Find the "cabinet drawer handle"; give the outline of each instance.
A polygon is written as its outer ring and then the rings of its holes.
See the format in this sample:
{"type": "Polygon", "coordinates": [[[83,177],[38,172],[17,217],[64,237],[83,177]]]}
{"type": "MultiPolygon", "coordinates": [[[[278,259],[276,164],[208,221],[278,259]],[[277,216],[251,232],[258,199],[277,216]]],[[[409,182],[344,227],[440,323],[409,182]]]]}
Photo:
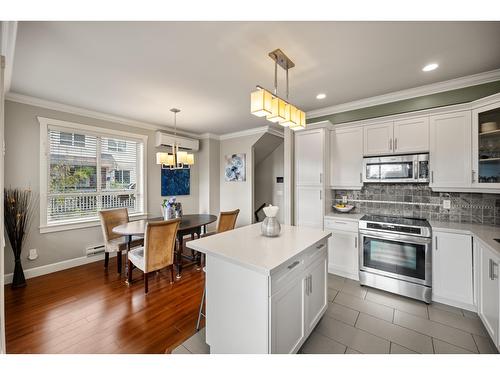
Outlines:
{"type": "Polygon", "coordinates": [[[435,249],[437,252],[438,248],[438,240],[436,235],[435,237],[435,249]]]}
{"type": "Polygon", "coordinates": [[[398,140],[399,139],[395,138],[394,143],[394,149],[397,150],[397,146],[398,140]]]}
{"type": "Polygon", "coordinates": [[[348,224],[346,222],[338,221],[334,221],[334,223],[339,224],[348,224]]]}
{"type": "Polygon", "coordinates": [[[296,267],[300,262],[298,261],[296,261],[294,262],[287,267],[288,269],[292,269],[296,267]]]}
{"type": "Polygon", "coordinates": [[[476,182],[475,181],[475,173],[477,173],[473,170],[472,169],[471,175],[472,179],[472,183],[476,182]]]}
{"type": "Polygon", "coordinates": [[[489,276],[491,280],[494,280],[498,278],[498,274],[495,273],[495,268],[499,267],[498,266],[497,262],[496,264],[492,259],[489,259],[489,276]]]}
{"type": "Polygon", "coordinates": [[[389,139],[389,150],[392,151],[392,139],[393,138],[389,139]]]}
{"type": "Polygon", "coordinates": [[[324,247],[324,244],[319,244],[321,245],[316,246],[316,249],[320,249],[324,247]]]}
{"type": "Polygon", "coordinates": [[[362,183],[362,173],[360,173],[359,176],[359,182],[362,183]]]}
{"type": "Polygon", "coordinates": [[[312,294],[313,290],[312,275],[309,275],[309,288],[310,286],[309,294],[312,294]]]}

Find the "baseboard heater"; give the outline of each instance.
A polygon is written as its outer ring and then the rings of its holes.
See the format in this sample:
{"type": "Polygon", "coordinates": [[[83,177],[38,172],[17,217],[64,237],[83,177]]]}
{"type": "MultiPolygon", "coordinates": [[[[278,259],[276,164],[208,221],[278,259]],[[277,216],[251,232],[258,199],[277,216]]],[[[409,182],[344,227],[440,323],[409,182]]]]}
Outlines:
{"type": "Polygon", "coordinates": [[[105,248],[103,244],[100,245],[92,246],[86,248],[86,256],[89,257],[95,256],[105,252],[105,248]]]}

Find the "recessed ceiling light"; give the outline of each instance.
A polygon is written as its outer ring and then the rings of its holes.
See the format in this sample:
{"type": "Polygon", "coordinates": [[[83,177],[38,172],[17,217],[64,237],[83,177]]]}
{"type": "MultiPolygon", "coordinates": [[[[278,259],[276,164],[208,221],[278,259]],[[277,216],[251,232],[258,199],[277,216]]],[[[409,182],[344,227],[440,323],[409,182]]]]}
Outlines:
{"type": "Polygon", "coordinates": [[[436,63],[431,63],[429,64],[428,64],[422,68],[422,71],[427,72],[432,71],[438,68],[439,65],[436,63]]]}
{"type": "Polygon", "coordinates": [[[320,100],[326,98],[326,94],[322,93],[319,94],[315,97],[320,100]]]}

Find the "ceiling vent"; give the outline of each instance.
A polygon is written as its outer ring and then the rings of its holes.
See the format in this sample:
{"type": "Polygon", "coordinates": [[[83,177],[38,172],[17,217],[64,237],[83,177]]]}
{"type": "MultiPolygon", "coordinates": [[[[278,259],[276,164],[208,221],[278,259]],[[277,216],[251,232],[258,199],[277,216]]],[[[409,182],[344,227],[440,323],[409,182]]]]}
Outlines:
{"type": "Polygon", "coordinates": [[[160,130],[155,133],[155,147],[167,146],[171,146],[175,143],[179,144],[179,149],[186,150],[195,151],[199,151],[199,140],[179,136],[175,136],[170,134],[161,132],[160,130]]]}

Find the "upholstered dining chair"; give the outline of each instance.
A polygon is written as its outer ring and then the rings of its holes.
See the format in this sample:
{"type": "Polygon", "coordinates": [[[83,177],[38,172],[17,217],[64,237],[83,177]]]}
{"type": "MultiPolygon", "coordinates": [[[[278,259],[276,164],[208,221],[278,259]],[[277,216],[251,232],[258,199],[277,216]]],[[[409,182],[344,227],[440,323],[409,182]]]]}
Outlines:
{"type": "MultiPolygon", "coordinates": [[[[109,254],[113,252],[117,252],[117,272],[121,274],[122,266],[122,251],[127,250],[127,238],[113,232],[113,228],[119,225],[124,224],[129,222],[128,212],[127,208],[119,208],[117,209],[103,210],[99,211],[100,221],[104,239],[105,251],[105,258],[104,267],[107,268],[109,261],[109,254]]],[[[133,237],[131,243],[131,248],[143,245],[143,237],[133,237]]]]}
{"type": "MultiPolygon", "coordinates": [[[[217,232],[212,233],[208,233],[204,236],[207,236],[215,234],[220,233],[234,229],[238,215],[240,211],[239,209],[233,210],[235,211],[220,212],[219,219],[217,227],[217,232]]],[[[196,326],[196,330],[198,331],[200,327],[201,319],[203,317],[205,317],[205,313],[203,313],[203,309],[205,301],[206,287],[204,287],[203,293],[199,309],[199,313],[196,326]]],[[[203,267],[203,271],[205,272],[205,267],[203,267]]]]}
{"type": "Polygon", "coordinates": [[[144,281],[145,293],[148,293],[148,274],[170,266],[171,276],[171,283],[175,282],[173,269],[174,257],[174,252],[177,232],[181,219],[175,219],[167,221],[150,222],[146,224],[144,242],[144,246],[130,251],[128,254],[128,282],[132,283],[132,271],[134,266],[142,271],[144,275],[144,281]]]}

